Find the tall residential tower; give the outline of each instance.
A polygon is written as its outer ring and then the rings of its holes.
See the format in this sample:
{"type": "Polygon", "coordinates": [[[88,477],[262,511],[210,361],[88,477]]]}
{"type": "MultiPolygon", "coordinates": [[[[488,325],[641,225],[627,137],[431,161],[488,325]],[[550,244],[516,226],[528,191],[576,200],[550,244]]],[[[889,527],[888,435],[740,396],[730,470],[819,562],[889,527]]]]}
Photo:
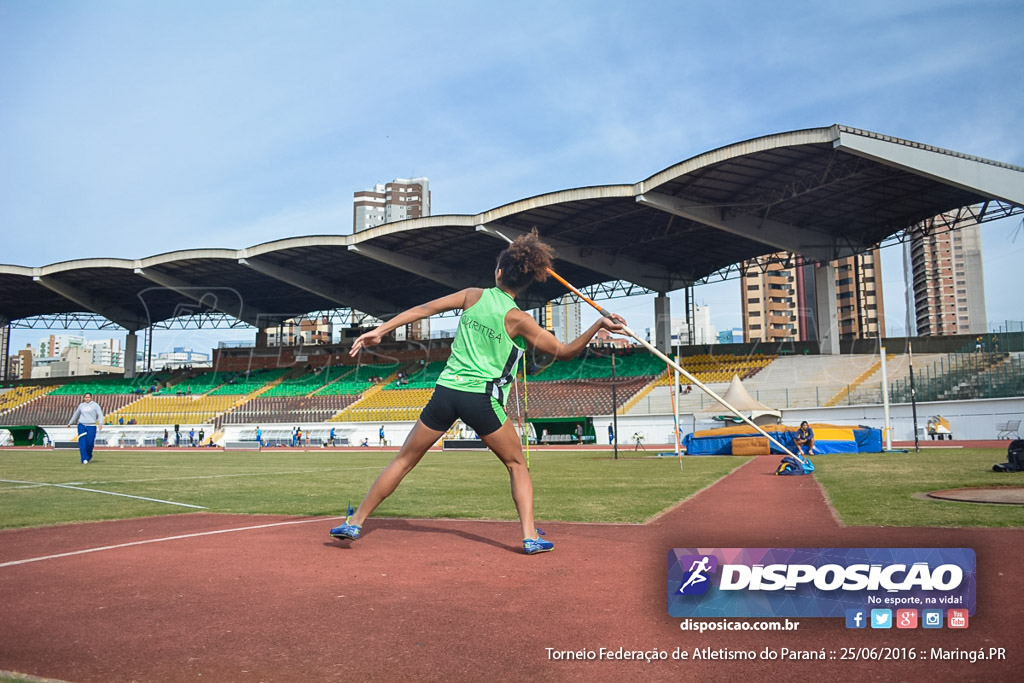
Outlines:
{"type": "Polygon", "coordinates": [[[409,179],[396,179],[386,184],[377,184],[371,189],[354,193],[354,232],[358,232],[384,224],[411,218],[416,218],[430,215],[430,200],[429,179],[425,177],[409,179]]]}
{"type": "Polygon", "coordinates": [[[923,336],[962,334],[984,334],[987,330],[987,322],[981,249],[980,226],[973,221],[951,230],[952,218],[946,223],[940,216],[930,231],[912,231],[910,241],[910,258],[914,296],[914,309],[917,334],[923,336]]]}
{"type": "MultiPolygon", "coordinates": [[[[806,341],[816,339],[816,317],[815,264],[803,264],[799,256],[785,253],[777,253],[744,263],[744,274],[741,278],[741,288],[744,340],[749,341],[806,341]]],[[[837,324],[839,339],[875,338],[883,328],[884,320],[879,249],[867,252],[831,262],[834,269],[837,324]]]]}

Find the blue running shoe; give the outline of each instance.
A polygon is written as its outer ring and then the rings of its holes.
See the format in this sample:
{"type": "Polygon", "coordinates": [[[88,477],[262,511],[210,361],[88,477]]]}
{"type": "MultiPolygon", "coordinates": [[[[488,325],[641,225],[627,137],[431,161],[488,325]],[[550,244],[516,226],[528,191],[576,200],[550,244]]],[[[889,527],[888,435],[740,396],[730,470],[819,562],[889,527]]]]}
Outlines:
{"type": "Polygon", "coordinates": [[[538,537],[546,534],[537,528],[538,538],[527,538],[523,540],[524,552],[529,555],[552,551],[553,549],[553,543],[538,537]]]}
{"type": "Polygon", "coordinates": [[[335,538],[340,539],[357,540],[360,536],[362,527],[351,523],[353,510],[350,505],[347,512],[348,516],[343,524],[333,528],[330,531],[330,535],[335,538]]]}

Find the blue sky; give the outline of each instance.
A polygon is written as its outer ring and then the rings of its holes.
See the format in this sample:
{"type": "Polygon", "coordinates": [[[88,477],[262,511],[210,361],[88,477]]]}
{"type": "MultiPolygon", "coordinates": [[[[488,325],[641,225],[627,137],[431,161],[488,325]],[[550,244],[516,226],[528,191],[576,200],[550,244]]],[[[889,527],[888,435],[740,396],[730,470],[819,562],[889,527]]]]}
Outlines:
{"type": "MultiPolygon", "coordinates": [[[[351,232],[352,192],[398,177],[429,176],[435,213],[474,213],[535,194],[586,185],[631,183],[709,149],[765,134],[842,123],[1024,166],[1024,4],[1018,2],[702,2],[392,2],[378,5],[356,1],[252,2],[41,2],[0,0],[0,262],[31,266],[91,256],[138,257],[190,247],[241,247],[293,235],[351,232]]],[[[988,319],[1023,318],[1013,265],[1024,257],[1019,218],[983,226],[988,319]]],[[[883,252],[887,329],[897,335],[903,331],[903,276],[897,249],[883,252]]],[[[734,282],[697,289],[719,328],[740,324],[739,292],[734,282]]],[[[613,302],[637,330],[650,326],[654,309],[647,297],[613,302]]],[[[200,346],[237,335],[213,332],[195,342],[200,346]]],[[[156,339],[157,349],[184,341],[167,333],[156,339]]]]}

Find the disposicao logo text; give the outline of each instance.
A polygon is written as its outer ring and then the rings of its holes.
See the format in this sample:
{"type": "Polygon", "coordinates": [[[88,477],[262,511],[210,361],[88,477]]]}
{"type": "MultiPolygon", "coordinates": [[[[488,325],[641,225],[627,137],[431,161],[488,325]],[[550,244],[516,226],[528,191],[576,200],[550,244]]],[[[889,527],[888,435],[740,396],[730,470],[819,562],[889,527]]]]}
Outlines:
{"type": "Polygon", "coordinates": [[[670,550],[668,557],[668,610],[670,615],[684,617],[845,616],[848,609],[905,607],[909,608],[950,607],[966,608],[973,615],[975,603],[975,555],[972,549],[926,548],[722,548],[706,549],[687,548],[670,550]]]}

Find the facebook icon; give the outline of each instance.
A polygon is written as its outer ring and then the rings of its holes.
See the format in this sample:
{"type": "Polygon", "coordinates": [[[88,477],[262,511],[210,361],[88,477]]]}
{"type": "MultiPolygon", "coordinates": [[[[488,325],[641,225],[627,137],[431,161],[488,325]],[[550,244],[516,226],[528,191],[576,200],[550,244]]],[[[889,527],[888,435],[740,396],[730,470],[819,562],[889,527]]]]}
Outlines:
{"type": "Polygon", "coordinates": [[[867,623],[866,611],[863,609],[846,609],[846,628],[863,629],[867,627],[866,621],[867,623]]]}

